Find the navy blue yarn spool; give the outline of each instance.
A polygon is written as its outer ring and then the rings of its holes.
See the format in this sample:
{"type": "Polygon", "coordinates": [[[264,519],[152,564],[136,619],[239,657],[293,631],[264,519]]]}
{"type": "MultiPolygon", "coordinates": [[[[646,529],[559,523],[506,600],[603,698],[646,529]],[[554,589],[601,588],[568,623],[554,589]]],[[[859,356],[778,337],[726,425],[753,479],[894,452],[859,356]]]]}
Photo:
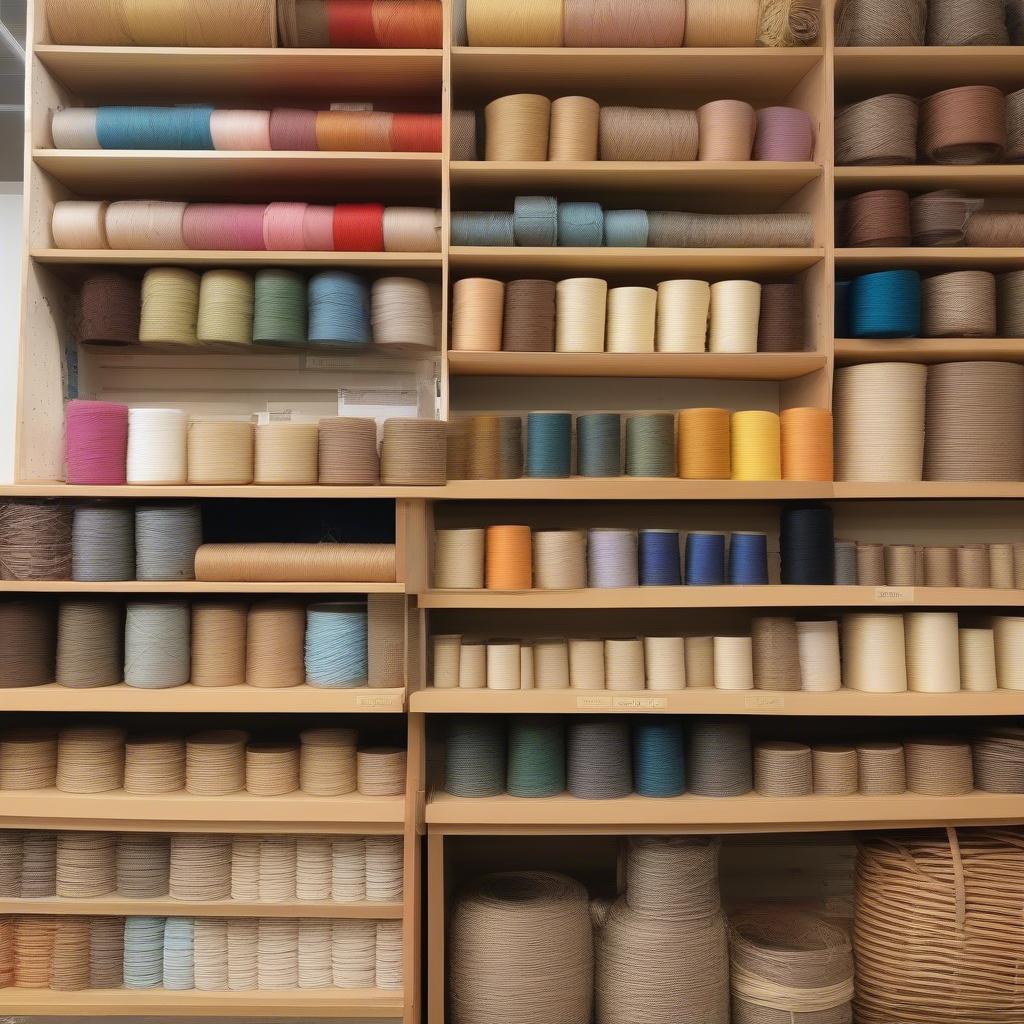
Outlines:
{"type": "Polygon", "coordinates": [[[506,746],[505,723],[499,716],[475,716],[457,715],[449,719],[447,733],[445,789],[450,795],[469,798],[495,796],[504,792],[506,773],[506,746]]]}
{"type": "Polygon", "coordinates": [[[210,128],[210,122],[213,108],[205,106],[182,107],[104,106],[97,108],[96,135],[101,148],[129,150],[214,150],[210,128]]]}
{"type": "Polygon", "coordinates": [[[590,413],[578,415],[576,422],[577,446],[577,470],[579,475],[585,477],[618,477],[621,472],[621,416],[617,413],[590,413]]]}
{"type": "Polygon", "coordinates": [[[638,533],[639,573],[640,586],[673,586],[681,584],[681,574],[678,531],[643,529],[638,533]]]}
{"type": "Polygon", "coordinates": [[[526,476],[538,478],[565,478],[571,476],[572,460],[572,414],[565,412],[530,412],[527,418],[527,443],[526,476]]]}
{"type": "Polygon", "coordinates": [[[850,281],[838,281],[835,283],[834,338],[844,338],[849,337],[848,310],[848,304],[850,281]]]}
{"type": "Polygon", "coordinates": [[[681,795],[685,790],[685,768],[684,723],[681,718],[670,716],[643,716],[633,721],[632,732],[633,774],[635,792],[639,795],[651,797],[671,797],[681,795]]]}
{"type": "Polygon", "coordinates": [[[724,585],[726,578],[726,568],[725,535],[721,533],[691,533],[687,535],[685,545],[685,582],[689,585],[724,585]]]}
{"type": "Polygon", "coordinates": [[[560,247],[601,247],[603,240],[604,215],[600,204],[592,202],[566,202],[558,204],[557,215],[557,242],[560,247]]]}
{"type": "Polygon", "coordinates": [[[733,585],[767,585],[769,581],[767,561],[767,538],[765,534],[757,533],[733,533],[730,537],[728,564],[728,582],[733,585]]]}
{"type": "Polygon", "coordinates": [[[815,585],[830,585],[834,583],[834,535],[832,509],[827,506],[792,506],[783,509],[780,525],[781,577],[782,584],[815,585]]]}
{"type": "Polygon", "coordinates": [[[308,283],[308,339],[309,343],[359,348],[369,345],[371,339],[369,287],[361,278],[343,271],[326,271],[312,276],[308,283]]]}
{"type": "Polygon", "coordinates": [[[894,270],[861,275],[852,281],[849,289],[847,315],[852,338],[901,338],[919,336],[921,327],[921,285],[919,273],[911,270],[894,270]]]}

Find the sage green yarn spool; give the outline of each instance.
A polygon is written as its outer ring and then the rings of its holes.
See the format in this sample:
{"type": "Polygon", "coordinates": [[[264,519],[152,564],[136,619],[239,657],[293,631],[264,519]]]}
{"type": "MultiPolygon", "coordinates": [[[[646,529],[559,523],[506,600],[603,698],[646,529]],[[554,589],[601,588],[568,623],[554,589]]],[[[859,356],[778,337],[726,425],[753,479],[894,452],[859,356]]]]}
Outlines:
{"type": "Polygon", "coordinates": [[[508,736],[507,792],[512,796],[534,798],[552,796],[564,792],[566,787],[566,761],[564,724],[559,717],[543,715],[515,716],[510,722],[508,736]]]}
{"type": "Polygon", "coordinates": [[[306,281],[301,274],[289,270],[273,268],[261,270],[255,275],[255,303],[253,329],[253,342],[267,344],[305,344],[307,335],[307,314],[306,281]]]}
{"type": "Polygon", "coordinates": [[[675,438],[675,419],[672,413],[651,413],[628,416],[626,420],[625,438],[626,458],[626,475],[638,477],[676,477],[675,438]]]}

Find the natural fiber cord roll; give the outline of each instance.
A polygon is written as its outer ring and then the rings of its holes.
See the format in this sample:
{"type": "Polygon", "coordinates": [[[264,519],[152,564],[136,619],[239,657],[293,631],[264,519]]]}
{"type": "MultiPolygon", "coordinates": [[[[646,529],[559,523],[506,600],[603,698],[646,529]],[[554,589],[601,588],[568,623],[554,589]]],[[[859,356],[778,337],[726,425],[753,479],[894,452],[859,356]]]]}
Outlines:
{"type": "Polygon", "coordinates": [[[246,681],[246,651],[248,608],[247,604],[232,602],[196,602],[191,603],[191,683],[196,686],[211,687],[239,685],[246,681]]]}
{"type": "Polygon", "coordinates": [[[187,440],[188,462],[188,483],[193,484],[213,484],[244,485],[252,482],[254,473],[254,427],[250,421],[204,419],[190,419],[188,426],[187,440]]]}
{"type": "Polygon", "coordinates": [[[195,563],[196,580],[224,582],[350,582],[387,583],[395,581],[396,565],[395,545],[384,543],[347,543],[323,542],[314,544],[292,543],[274,543],[202,544],[196,552],[195,563]]]}
{"type": "Polygon", "coordinates": [[[904,620],[902,615],[891,613],[846,613],[842,619],[843,681],[846,687],[857,691],[887,693],[904,692],[908,689],[904,620]]]}
{"type": "Polygon", "coordinates": [[[835,157],[837,165],[883,165],[916,163],[917,153],[918,102],[914,97],[900,94],[888,94],[873,97],[838,109],[835,116],[835,157]]]}
{"type": "Polygon", "coordinates": [[[501,0],[466,0],[466,13],[468,44],[473,47],[505,46],[528,47],[561,47],[563,43],[563,0],[536,0],[528,6],[506,3],[501,0]]]}
{"type": "Polygon", "coordinates": [[[684,479],[709,479],[726,480],[731,478],[731,416],[728,410],[717,408],[692,408],[679,411],[677,430],[677,448],[679,464],[679,476],[684,479]]]}
{"type": "Polygon", "coordinates": [[[310,485],[317,483],[318,471],[317,447],[318,443],[318,431],[316,423],[276,422],[257,425],[255,429],[255,445],[254,482],[258,484],[297,485],[310,485]]]}
{"type": "Polygon", "coordinates": [[[484,110],[486,124],[485,159],[489,161],[545,161],[548,156],[548,142],[552,103],[546,96],[524,93],[504,96],[489,103],[484,110]]]}
{"type": "Polygon", "coordinates": [[[593,161],[597,159],[600,106],[595,100],[580,96],[565,96],[553,100],[551,106],[550,133],[548,159],[555,162],[593,161]]]}

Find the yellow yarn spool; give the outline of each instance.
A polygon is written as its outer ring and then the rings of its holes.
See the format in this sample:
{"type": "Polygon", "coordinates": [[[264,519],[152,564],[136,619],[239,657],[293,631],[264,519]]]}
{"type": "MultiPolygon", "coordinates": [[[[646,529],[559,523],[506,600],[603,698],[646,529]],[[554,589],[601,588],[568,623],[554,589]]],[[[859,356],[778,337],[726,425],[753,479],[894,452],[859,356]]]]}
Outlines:
{"type": "Polygon", "coordinates": [[[731,420],[731,449],[732,479],[750,481],[771,480],[781,480],[781,428],[779,415],[771,412],[750,410],[733,413],[731,420]]]}
{"type": "Polygon", "coordinates": [[[467,0],[466,11],[468,39],[469,45],[474,47],[505,46],[538,47],[561,47],[563,42],[563,0],[531,0],[527,2],[503,0],[467,0]]]}

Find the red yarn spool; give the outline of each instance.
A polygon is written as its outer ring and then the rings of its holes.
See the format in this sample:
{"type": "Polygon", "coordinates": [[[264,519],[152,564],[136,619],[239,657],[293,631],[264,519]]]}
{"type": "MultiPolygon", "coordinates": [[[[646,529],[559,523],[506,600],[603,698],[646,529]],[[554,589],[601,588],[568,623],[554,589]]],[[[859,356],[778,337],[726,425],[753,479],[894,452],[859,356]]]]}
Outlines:
{"type": "Polygon", "coordinates": [[[391,127],[391,149],[396,152],[441,152],[441,115],[425,113],[397,113],[393,115],[391,127]]]}
{"type": "Polygon", "coordinates": [[[376,203],[336,205],[334,209],[333,228],[334,251],[357,252],[378,252],[384,250],[383,224],[384,205],[376,203]]]}
{"type": "Polygon", "coordinates": [[[326,6],[328,35],[331,46],[339,48],[377,48],[379,44],[375,31],[373,13],[374,0],[327,0],[326,6]]]}

